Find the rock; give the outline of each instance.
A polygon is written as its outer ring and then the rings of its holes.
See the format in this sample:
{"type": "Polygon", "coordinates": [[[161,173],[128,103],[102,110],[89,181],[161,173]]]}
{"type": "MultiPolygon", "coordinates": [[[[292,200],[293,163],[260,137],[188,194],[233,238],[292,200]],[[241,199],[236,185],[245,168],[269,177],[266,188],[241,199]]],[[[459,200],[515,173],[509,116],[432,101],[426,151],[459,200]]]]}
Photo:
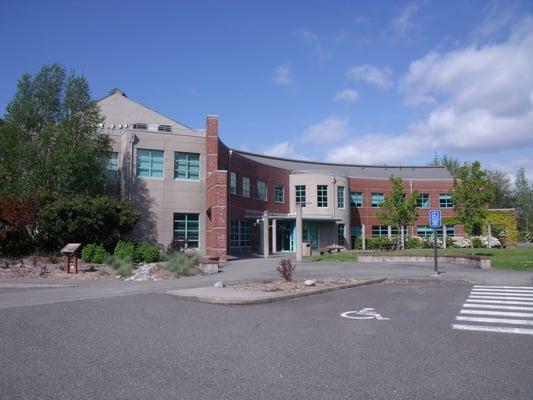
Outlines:
{"type": "Polygon", "coordinates": [[[216,288],[224,288],[225,286],[224,282],[223,281],[220,281],[216,282],[213,286],[216,288]]]}
{"type": "Polygon", "coordinates": [[[314,280],[306,280],[305,282],[304,280],[304,285],[307,286],[314,286],[316,285],[316,281],[314,280]]]}

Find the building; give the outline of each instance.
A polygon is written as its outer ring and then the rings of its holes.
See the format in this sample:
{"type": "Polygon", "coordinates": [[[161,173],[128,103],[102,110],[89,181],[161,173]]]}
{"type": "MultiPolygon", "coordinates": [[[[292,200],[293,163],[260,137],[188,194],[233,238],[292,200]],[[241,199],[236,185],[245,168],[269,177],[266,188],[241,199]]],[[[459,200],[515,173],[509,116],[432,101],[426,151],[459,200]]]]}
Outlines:
{"type": "MultiPolygon", "coordinates": [[[[450,192],[453,186],[453,179],[444,167],[350,165],[285,159],[250,153],[228,148],[219,138],[218,116],[208,116],[205,129],[193,129],[160,114],[130,99],[120,89],[114,89],[98,103],[105,119],[99,129],[112,138],[113,152],[110,168],[122,197],[131,200],[142,213],[141,221],[135,229],[134,236],[166,246],[176,238],[186,247],[199,249],[201,254],[217,255],[224,259],[229,254],[239,254],[263,251],[264,245],[267,252],[291,252],[295,250],[296,205],[301,203],[303,218],[303,241],[315,249],[335,244],[351,249],[354,238],[398,235],[396,227],[382,226],[376,215],[386,195],[391,189],[390,176],[401,177],[408,193],[417,190],[422,194],[419,201],[420,214],[415,226],[405,227],[404,234],[426,237],[432,233],[428,226],[428,209],[440,208],[444,217],[453,215],[450,192]]],[[[462,235],[461,226],[445,226],[439,234],[449,236],[462,235]]]]}

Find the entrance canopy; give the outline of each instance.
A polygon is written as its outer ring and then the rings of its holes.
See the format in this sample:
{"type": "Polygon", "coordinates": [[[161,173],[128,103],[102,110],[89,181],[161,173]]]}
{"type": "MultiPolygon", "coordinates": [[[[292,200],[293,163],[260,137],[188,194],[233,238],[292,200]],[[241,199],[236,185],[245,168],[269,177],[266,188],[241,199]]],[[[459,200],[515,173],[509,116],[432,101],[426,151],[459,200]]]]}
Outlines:
{"type": "MultiPolygon", "coordinates": [[[[342,221],[342,218],[331,216],[333,215],[303,215],[302,218],[303,221],[326,222],[331,222],[342,221]]],[[[296,214],[284,214],[268,213],[269,219],[284,220],[292,220],[292,221],[296,220],[296,214]]],[[[245,215],[246,219],[263,219],[263,213],[250,212],[247,211],[245,215]]]]}

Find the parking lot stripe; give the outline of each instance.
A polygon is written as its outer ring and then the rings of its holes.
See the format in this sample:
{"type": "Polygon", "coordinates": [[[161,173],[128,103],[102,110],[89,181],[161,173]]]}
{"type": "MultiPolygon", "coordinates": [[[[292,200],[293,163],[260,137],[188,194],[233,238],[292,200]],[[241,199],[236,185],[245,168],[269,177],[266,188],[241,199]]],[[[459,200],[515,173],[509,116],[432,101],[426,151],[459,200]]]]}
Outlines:
{"type": "Polygon", "coordinates": [[[472,291],[471,295],[496,295],[507,296],[526,297],[533,297],[533,293],[531,294],[523,293],[519,293],[499,292],[478,292],[472,291]]]}
{"type": "Polygon", "coordinates": [[[533,313],[513,312],[500,311],[478,310],[464,310],[464,309],[459,312],[462,314],[485,315],[492,315],[501,316],[516,317],[533,318],[533,313]]]}
{"type": "Polygon", "coordinates": [[[493,288],[504,289],[526,289],[533,290],[533,287],[517,286],[490,286],[474,285],[473,288],[488,288],[495,289],[493,288]]]}
{"type": "Polygon", "coordinates": [[[462,306],[468,308],[477,308],[496,309],[507,310],[526,311],[533,311],[533,307],[517,306],[498,305],[478,304],[466,303],[462,306]]]}
{"type": "Polygon", "coordinates": [[[463,321],[490,323],[512,324],[517,325],[533,325],[533,321],[531,320],[510,319],[504,318],[496,318],[478,317],[456,316],[456,320],[463,321]]]}
{"type": "Polygon", "coordinates": [[[473,289],[472,292],[495,292],[512,293],[516,293],[533,294],[533,290],[528,290],[522,289],[518,290],[512,289],[483,289],[479,288],[477,289],[473,289]]]}
{"type": "Polygon", "coordinates": [[[452,324],[453,329],[473,331],[497,332],[506,333],[522,334],[533,335],[533,329],[523,328],[506,327],[486,326],[470,325],[456,324],[452,324]]]}
{"type": "Polygon", "coordinates": [[[532,305],[533,307],[533,302],[521,301],[501,300],[494,300],[474,299],[469,299],[471,298],[467,299],[467,303],[477,303],[498,304],[505,304],[526,305],[532,305]]]}
{"type": "Polygon", "coordinates": [[[469,298],[484,299],[496,299],[515,300],[529,300],[533,301],[533,297],[522,297],[504,296],[501,295],[499,296],[473,295],[470,295],[469,298]]]}

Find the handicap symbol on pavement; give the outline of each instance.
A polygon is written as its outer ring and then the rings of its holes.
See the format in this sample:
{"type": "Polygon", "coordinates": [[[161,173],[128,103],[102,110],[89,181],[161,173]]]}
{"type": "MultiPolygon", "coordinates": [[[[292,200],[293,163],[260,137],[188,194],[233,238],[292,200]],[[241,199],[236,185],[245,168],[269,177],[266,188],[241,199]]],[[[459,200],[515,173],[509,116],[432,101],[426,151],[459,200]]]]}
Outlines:
{"type": "Polygon", "coordinates": [[[391,318],[387,318],[382,316],[374,311],[374,308],[364,308],[358,311],[348,311],[340,314],[340,316],[346,318],[350,319],[365,320],[371,319],[382,320],[388,320],[391,318]]]}

